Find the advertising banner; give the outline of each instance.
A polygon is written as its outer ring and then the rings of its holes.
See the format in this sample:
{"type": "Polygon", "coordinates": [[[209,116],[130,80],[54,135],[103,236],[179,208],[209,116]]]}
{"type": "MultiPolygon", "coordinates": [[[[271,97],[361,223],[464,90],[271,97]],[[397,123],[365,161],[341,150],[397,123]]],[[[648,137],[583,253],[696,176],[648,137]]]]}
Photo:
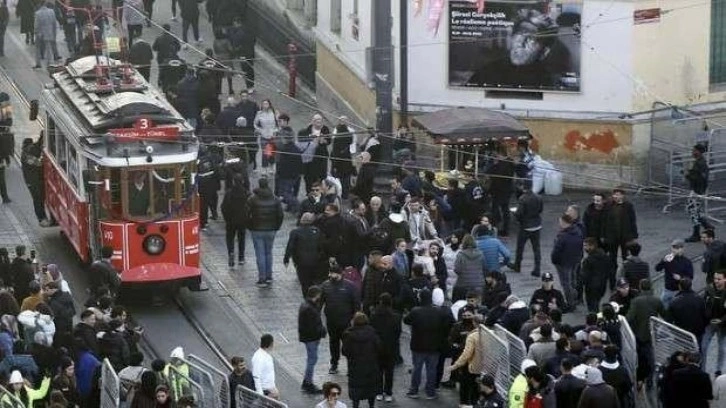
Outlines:
{"type": "Polygon", "coordinates": [[[449,86],[537,92],[580,92],[580,61],[581,55],[580,26],[583,3],[579,0],[488,0],[482,13],[477,12],[476,5],[467,0],[450,0],[449,8],[449,86]]]}

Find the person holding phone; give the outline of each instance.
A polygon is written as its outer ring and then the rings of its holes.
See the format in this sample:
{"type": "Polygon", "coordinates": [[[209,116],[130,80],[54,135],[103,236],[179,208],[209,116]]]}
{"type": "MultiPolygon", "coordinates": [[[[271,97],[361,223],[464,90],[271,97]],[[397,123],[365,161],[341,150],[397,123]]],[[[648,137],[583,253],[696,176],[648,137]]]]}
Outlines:
{"type": "Polygon", "coordinates": [[[679,290],[678,285],[679,281],[684,278],[693,279],[693,266],[691,260],[684,255],[684,240],[677,239],[671,242],[671,252],[664,257],[655,267],[655,271],[664,271],[665,283],[661,298],[664,308],[668,309],[674,297],[679,290]]]}

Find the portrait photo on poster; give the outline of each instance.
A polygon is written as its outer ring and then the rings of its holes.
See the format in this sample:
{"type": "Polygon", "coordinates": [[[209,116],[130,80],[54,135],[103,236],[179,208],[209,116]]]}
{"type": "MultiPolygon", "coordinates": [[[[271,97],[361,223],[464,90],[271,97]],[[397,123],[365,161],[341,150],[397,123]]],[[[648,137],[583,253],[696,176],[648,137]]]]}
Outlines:
{"type": "Polygon", "coordinates": [[[580,92],[581,82],[580,64],[581,54],[580,26],[583,2],[576,0],[488,0],[484,12],[478,13],[475,4],[465,0],[451,0],[449,4],[449,86],[536,92],[580,92]]]}

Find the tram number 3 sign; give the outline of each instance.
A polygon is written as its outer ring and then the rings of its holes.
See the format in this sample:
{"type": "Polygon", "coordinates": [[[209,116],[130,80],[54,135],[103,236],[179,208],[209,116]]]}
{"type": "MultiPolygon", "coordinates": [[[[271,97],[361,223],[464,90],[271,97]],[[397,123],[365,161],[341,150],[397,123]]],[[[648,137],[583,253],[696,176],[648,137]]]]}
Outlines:
{"type": "Polygon", "coordinates": [[[179,128],[176,126],[160,126],[156,127],[151,119],[147,118],[140,118],[134,122],[133,127],[127,128],[110,129],[108,133],[113,136],[117,142],[135,142],[146,139],[148,140],[152,139],[156,141],[175,140],[179,138],[179,128]]]}

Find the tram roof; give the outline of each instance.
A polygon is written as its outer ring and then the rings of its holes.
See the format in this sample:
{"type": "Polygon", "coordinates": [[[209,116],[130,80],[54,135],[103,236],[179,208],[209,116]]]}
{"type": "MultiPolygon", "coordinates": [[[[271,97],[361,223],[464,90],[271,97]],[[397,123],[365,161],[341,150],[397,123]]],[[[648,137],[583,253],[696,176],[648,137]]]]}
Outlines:
{"type": "Polygon", "coordinates": [[[129,84],[121,84],[123,62],[103,56],[87,56],[74,61],[52,75],[55,85],[60,88],[79,113],[84,117],[89,127],[94,131],[117,127],[125,127],[133,123],[137,117],[150,117],[157,123],[169,124],[174,123],[180,125],[180,131],[194,131],[166,99],[162,93],[151,85],[134,69],[130,70],[131,80],[129,84]],[[97,66],[107,66],[111,77],[119,81],[113,81],[113,86],[103,86],[98,83],[97,66]]]}

